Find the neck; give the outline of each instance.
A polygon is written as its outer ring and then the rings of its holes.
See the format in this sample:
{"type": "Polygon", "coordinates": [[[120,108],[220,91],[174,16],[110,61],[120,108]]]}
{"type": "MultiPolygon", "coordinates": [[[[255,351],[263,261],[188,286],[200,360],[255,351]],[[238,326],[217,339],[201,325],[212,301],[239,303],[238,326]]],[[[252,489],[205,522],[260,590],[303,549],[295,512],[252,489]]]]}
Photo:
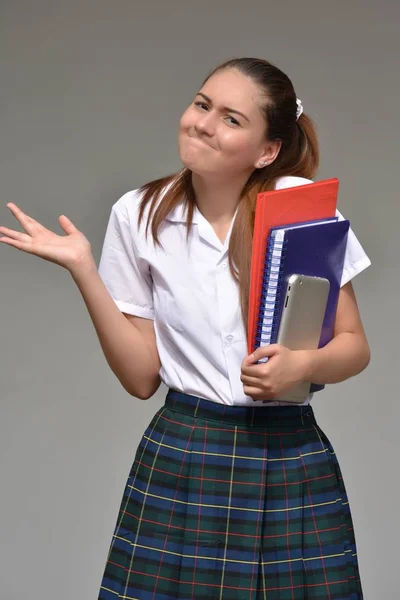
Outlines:
{"type": "Polygon", "coordinates": [[[229,225],[232,220],[240,200],[241,193],[249,175],[243,176],[239,179],[232,179],[228,181],[211,181],[207,180],[196,173],[192,173],[192,183],[198,208],[201,213],[212,225],[219,226],[229,225]]]}

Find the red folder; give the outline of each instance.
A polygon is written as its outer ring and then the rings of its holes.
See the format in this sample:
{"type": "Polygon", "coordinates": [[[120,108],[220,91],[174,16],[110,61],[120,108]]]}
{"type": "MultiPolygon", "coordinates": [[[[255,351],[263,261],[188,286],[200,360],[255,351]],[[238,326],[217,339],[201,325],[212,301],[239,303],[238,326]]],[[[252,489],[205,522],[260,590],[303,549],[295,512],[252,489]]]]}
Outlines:
{"type": "Polygon", "coordinates": [[[297,222],[308,221],[327,218],[335,216],[339,182],[337,178],[327,180],[279,190],[264,192],[257,195],[254,230],[253,234],[248,323],[248,354],[255,350],[255,338],[257,321],[259,310],[265,257],[269,232],[272,227],[287,225],[297,222]]]}

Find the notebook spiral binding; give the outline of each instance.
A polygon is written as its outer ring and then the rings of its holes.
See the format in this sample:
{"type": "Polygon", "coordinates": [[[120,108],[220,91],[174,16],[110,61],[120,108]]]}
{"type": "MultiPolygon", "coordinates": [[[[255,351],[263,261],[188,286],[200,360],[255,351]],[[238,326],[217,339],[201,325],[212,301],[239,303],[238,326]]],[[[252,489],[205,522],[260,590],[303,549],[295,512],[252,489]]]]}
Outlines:
{"type": "Polygon", "coordinates": [[[283,265],[285,258],[287,242],[269,240],[267,248],[262,278],[262,284],[255,337],[254,350],[261,345],[263,345],[275,342],[277,336],[279,323],[278,322],[282,300],[281,288],[284,283],[281,277],[283,270],[283,265]]]}

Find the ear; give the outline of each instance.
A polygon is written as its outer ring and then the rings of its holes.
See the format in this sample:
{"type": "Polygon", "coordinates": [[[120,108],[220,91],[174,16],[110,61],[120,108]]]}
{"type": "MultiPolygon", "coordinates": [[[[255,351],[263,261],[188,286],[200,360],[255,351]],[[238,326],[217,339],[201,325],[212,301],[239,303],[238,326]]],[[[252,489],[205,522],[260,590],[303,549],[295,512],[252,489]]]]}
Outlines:
{"type": "Polygon", "coordinates": [[[261,153],[258,158],[255,164],[255,168],[263,168],[269,165],[274,162],[280,151],[282,143],[281,141],[272,141],[267,143],[263,148],[261,153]]]}

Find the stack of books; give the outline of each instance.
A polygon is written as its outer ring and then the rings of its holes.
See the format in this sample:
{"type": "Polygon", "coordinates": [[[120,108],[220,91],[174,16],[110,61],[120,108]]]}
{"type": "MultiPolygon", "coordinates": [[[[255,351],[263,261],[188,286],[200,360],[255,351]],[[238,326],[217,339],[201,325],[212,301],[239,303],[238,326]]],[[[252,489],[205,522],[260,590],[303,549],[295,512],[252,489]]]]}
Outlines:
{"type": "MultiPolygon", "coordinates": [[[[324,278],[329,281],[329,292],[318,348],[326,345],[333,337],[335,319],[350,223],[346,220],[337,220],[336,209],[339,182],[336,178],[287,189],[260,193],[257,198],[253,239],[249,307],[248,332],[248,349],[250,353],[260,346],[277,342],[288,282],[291,275],[296,274],[324,278]]],[[[309,393],[321,390],[325,386],[310,384],[309,393]]]]}

